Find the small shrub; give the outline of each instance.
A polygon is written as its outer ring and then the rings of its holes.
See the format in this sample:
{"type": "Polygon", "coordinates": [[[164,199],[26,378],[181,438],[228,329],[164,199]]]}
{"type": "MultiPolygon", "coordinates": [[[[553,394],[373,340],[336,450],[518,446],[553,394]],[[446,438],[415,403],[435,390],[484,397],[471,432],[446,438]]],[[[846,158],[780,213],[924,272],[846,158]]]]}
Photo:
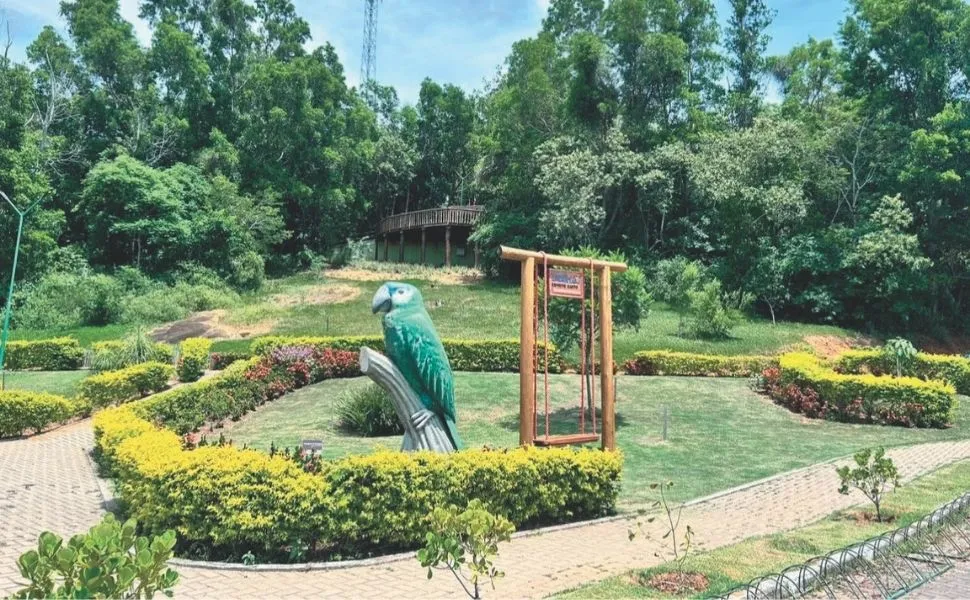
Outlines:
{"type": "Polygon", "coordinates": [[[252,357],[251,352],[212,352],[210,355],[210,369],[215,370],[223,370],[233,363],[239,360],[246,360],[252,357]]]}
{"type": "Polygon", "coordinates": [[[258,290],[262,287],[265,277],[265,264],[261,255],[253,251],[247,251],[234,258],[231,263],[231,280],[234,286],[240,289],[250,291],[258,290]]]}
{"type": "Polygon", "coordinates": [[[367,437],[374,437],[404,434],[404,429],[390,400],[385,390],[376,384],[370,384],[364,387],[354,390],[345,395],[338,404],[336,409],[339,426],[345,431],[367,437]]]}
{"type": "Polygon", "coordinates": [[[476,600],[480,598],[480,581],[486,577],[494,590],[494,580],[505,575],[494,566],[494,559],[498,554],[498,543],[509,540],[515,529],[512,523],[487,511],[481,501],[475,499],[463,510],[454,505],[436,508],[431,516],[430,529],[427,534],[425,547],[418,551],[417,558],[422,567],[427,568],[427,578],[432,579],[434,568],[447,568],[453,573],[467,595],[476,600]]]}
{"type": "MultiPolygon", "coordinates": [[[[649,484],[650,489],[659,490],[660,499],[653,501],[652,508],[662,510],[661,516],[664,520],[663,525],[664,531],[660,540],[668,540],[670,552],[666,554],[662,552],[655,552],[655,557],[665,561],[671,559],[676,562],[678,571],[683,571],[684,564],[693,548],[693,541],[694,531],[688,523],[682,531],[680,526],[684,505],[672,506],[666,496],[667,491],[671,489],[674,484],[671,480],[666,482],[649,484]]],[[[650,535],[648,531],[644,529],[643,524],[638,520],[634,529],[629,530],[628,535],[630,541],[641,535],[649,539],[650,535]]],[[[656,517],[651,516],[646,519],[647,524],[656,522],[656,517]]]]}
{"type": "Polygon", "coordinates": [[[32,369],[49,371],[60,370],[75,370],[82,367],[84,355],[84,351],[77,340],[68,337],[43,340],[17,341],[8,342],[4,361],[7,369],[14,370],[28,370],[32,369]]]}
{"type": "Polygon", "coordinates": [[[170,597],[178,579],[177,573],[167,567],[167,562],[172,556],[176,540],[175,532],[170,530],[154,538],[136,536],[137,525],[133,519],[121,524],[110,514],[85,534],[75,535],[66,545],[61,537],[46,530],[40,535],[37,548],[21,555],[17,562],[22,577],[29,581],[29,585],[15,593],[13,598],[90,598],[103,599],[126,598],[152,598],[157,591],[170,597]]]}
{"type": "Polygon", "coordinates": [[[209,353],[212,346],[212,340],[204,338],[190,338],[181,342],[179,358],[176,370],[179,380],[183,382],[190,382],[198,380],[203,374],[209,363],[209,353]]]}
{"type": "Polygon", "coordinates": [[[77,406],[64,397],[45,393],[14,390],[0,391],[0,437],[18,436],[30,432],[38,433],[51,424],[66,421],[77,412],[77,406]]]}
{"type": "Polygon", "coordinates": [[[689,302],[687,329],[688,336],[703,338],[724,338],[729,336],[730,332],[740,321],[740,312],[727,306],[723,296],[720,282],[715,280],[706,283],[699,288],[688,292],[689,302]]]}
{"type": "Polygon", "coordinates": [[[836,469],[840,480],[839,494],[848,495],[851,488],[857,489],[863,493],[874,505],[878,522],[882,522],[881,504],[885,495],[890,489],[894,490],[900,485],[898,471],[892,459],[885,456],[885,449],[881,447],[863,449],[854,455],[855,468],[844,466],[836,469]]]}
{"type": "Polygon", "coordinates": [[[104,407],[118,404],[165,389],[175,370],[169,365],[156,362],[147,362],[113,371],[105,371],[82,380],[78,385],[79,395],[94,407],[104,407]]]}

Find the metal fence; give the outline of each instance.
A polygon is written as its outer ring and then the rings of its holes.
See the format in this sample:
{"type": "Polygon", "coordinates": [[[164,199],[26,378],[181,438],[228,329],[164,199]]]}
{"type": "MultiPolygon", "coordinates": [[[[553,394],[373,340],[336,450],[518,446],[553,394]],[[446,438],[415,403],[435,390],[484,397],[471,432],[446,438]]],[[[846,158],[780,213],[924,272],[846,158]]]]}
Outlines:
{"type": "Polygon", "coordinates": [[[760,577],[720,597],[724,599],[851,598],[897,598],[933,579],[953,567],[956,561],[970,558],[970,492],[928,514],[917,522],[787,568],[780,572],[760,577]]]}

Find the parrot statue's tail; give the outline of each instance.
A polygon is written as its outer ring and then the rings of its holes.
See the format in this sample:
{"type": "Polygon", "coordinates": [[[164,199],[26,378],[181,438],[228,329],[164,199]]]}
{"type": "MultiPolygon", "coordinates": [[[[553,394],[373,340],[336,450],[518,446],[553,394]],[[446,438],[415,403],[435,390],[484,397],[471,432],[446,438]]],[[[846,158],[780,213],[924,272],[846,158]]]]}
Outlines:
{"type": "Polygon", "coordinates": [[[452,443],[456,450],[460,450],[464,448],[464,445],[458,433],[455,421],[445,416],[443,420],[444,421],[448,435],[452,443]]]}

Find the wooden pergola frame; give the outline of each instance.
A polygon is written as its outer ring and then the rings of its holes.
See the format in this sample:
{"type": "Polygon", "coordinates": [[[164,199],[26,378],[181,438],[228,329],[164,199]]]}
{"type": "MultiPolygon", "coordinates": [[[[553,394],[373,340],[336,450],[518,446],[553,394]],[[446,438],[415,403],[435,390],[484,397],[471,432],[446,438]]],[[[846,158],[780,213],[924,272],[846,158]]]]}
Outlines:
{"type": "MultiPolygon", "coordinates": [[[[520,445],[533,445],[537,440],[534,418],[536,403],[535,390],[536,376],[533,360],[536,341],[534,313],[535,293],[535,271],[538,260],[550,266],[592,269],[599,279],[600,366],[602,429],[601,443],[604,450],[615,450],[615,404],[613,380],[612,306],[611,291],[611,272],[626,272],[627,264],[598,260],[556,255],[500,246],[502,260],[519,261],[521,266],[520,383],[520,418],[519,439],[520,445]]],[[[576,442],[584,441],[580,436],[576,436],[576,442]]]]}

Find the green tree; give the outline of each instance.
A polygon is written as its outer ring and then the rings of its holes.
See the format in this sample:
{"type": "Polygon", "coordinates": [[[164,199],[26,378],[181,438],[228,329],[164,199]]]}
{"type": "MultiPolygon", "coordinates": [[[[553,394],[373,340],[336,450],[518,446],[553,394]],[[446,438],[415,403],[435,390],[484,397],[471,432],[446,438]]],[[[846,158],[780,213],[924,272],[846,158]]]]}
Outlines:
{"type": "Polygon", "coordinates": [[[765,0],[730,0],[730,9],[725,35],[725,43],[731,75],[730,94],[730,104],[733,123],[740,127],[747,127],[752,124],[761,104],[758,94],[762,76],[766,68],[765,50],[770,39],[766,31],[774,16],[774,12],[768,8],[765,0]]]}

